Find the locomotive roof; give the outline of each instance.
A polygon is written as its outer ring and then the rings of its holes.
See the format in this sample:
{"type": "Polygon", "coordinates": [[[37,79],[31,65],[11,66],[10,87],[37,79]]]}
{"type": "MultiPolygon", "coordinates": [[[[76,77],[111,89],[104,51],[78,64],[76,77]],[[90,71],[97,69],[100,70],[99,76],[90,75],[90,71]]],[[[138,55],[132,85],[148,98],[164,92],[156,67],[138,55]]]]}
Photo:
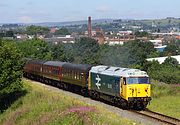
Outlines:
{"type": "Polygon", "coordinates": [[[116,76],[130,77],[134,77],[138,76],[139,77],[144,77],[142,76],[148,77],[147,73],[144,71],[142,71],[138,69],[123,68],[119,67],[112,67],[100,65],[99,66],[95,66],[91,68],[90,72],[102,74],[116,76]]]}
{"type": "Polygon", "coordinates": [[[74,64],[70,63],[66,63],[61,67],[70,69],[81,70],[86,71],[90,69],[92,66],[91,65],[83,64],[74,64]]]}
{"type": "Polygon", "coordinates": [[[54,61],[48,61],[44,63],[44,65],[57,66],[61,67],[67,62],[54,61]]]}

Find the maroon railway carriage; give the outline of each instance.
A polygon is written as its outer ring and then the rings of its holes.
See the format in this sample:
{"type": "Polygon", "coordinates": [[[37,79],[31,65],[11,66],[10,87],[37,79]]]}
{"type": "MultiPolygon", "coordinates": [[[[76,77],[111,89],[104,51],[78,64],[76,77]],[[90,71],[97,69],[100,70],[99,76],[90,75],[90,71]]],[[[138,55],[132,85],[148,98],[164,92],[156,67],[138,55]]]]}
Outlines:
{"type": "Polygon", "coordinates": [[[40,80],[43,76],[42,72],[43,70],[43,66],[44,62],[45,62],[47,61],[37,60],[30,60],[26,61],[26,63],[24,67],[24,75],[29,78],[37,80],[40,80]]]}
{"type": "Polygon", "coordinates": [[[81,64],[75,64],[57,61],[46,61],[34,60],[30,60],[29,62],[28,60],[24,68],[25,76],[27,76],[29,78],[43,82],[50,85],[56,86],[60,88],[63,88],[67,90],[78,91],[83,93],[87,93],[88,89],[88,80],[89,70],[90,70],[92,66],[91,65],[81,64]]]}
{"type": "Polygon", "coordinates": [[[56,85],[54,86],[58,86],[59,82],[60,83],[62,79],[62,65],[66,64],[64,63],[66,62],[54,61],[48,61],[44,63],[43,66],[43,76],[46,83],[56,85]]]}
{"type": "Polygon", "coordinates": [[[90,65],[83,64],[79,64],[65,63],[62,67],[62,79],[63,83],[67,83],[69,88],[70,87],[73,90],[77,91],[80,90],[83,94],[87,93],[88,89],[87,90],[88,86],[88,80],[89,70],[90,70],[92,66],[90,65]]]}

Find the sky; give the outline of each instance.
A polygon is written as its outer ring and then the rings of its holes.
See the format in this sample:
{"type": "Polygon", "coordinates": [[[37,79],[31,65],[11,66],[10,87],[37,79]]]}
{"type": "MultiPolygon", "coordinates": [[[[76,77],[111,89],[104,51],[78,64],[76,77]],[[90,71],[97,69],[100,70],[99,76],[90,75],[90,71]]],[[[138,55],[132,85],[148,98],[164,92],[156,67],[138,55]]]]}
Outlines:
{"type": "Polygon", "coordinates": [[[87,17],[90,16],[94,19],[108,19],[106,18],[115,19],[153,19],[171,17],[175,17],[180,18],[180,0],[0,0],[0,23],[29,23],[52,22],[57,22],[72,21],[87,20],[87,17]]]}

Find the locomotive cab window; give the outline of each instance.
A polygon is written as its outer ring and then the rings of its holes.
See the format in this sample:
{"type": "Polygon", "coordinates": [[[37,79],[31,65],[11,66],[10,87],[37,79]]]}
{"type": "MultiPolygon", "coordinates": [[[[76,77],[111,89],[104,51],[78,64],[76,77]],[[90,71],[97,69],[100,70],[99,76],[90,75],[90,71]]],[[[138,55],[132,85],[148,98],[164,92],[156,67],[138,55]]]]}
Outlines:
{"type": "Polygon", "coordinates": [[[126,78],[127,85],[128,84],[150,84],[149,79],[148,77],[128,77],[130,78],[126,78]]]}

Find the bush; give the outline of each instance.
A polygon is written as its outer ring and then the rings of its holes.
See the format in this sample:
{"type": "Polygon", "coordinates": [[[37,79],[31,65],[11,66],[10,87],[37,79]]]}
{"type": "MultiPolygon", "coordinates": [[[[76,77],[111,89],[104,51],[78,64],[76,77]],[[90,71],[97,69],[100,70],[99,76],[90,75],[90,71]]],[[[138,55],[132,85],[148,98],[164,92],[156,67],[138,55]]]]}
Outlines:
{"type": "Polygon", "coordinates": [[[8,94],[11,93],[18,91],[20,91],[22,88],[21,80],[22,74],[23,62],[21,60],[21,56],[22,58],[21,52],[16,48],[14,43],[0,40],[0,74],[0,100],[8,94]]]}
{"type": "Polygon", "coordinates": [[[163,64],[160,64],[156,61],[151,62],[147,62],[144,64],[142,69],[148,72],[148,73],[152,79],[158,80],[162,82],[164,82],[170,84],[179,84],[180,82],[180,68],[177,63],[176,61],[178,60],[167,58],[163,64]]]}
{"type": "Polygon", "coordinates": [[[39,39],[31,39],[33,40],[18,41],[16,44],[18,48],[22,53],[24,57],[29,58],[34,58],[46,60],[52,60],[52,53],[50,49],[51,49],[46,42],[39,39]]]}

